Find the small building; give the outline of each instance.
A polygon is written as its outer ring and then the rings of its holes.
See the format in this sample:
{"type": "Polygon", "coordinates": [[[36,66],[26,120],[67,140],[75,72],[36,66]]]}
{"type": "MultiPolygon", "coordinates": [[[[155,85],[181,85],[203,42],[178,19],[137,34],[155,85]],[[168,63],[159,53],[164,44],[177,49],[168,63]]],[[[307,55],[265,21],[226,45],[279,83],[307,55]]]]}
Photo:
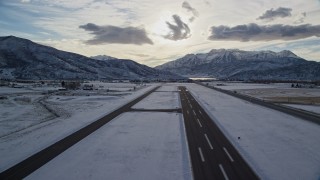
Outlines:
{"type": "Polygon", "coordinates": [[[86,84],[83,86],[83,90],[94,90],[94,88],[93,84],[89,85],[90,84],[86,84]]]}

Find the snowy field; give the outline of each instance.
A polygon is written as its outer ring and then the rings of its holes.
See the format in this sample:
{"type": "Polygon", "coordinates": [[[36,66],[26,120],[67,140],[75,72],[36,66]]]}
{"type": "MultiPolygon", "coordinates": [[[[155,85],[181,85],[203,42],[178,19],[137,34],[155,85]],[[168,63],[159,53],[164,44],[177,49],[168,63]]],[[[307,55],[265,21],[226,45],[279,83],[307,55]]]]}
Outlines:
{"type": "MultiPolygon", "coordinates": [[[[182,115],[174,113],[152,112],[129,112],[121,115],[72,147],[30,175],[27,179],[192,179],[182,115]]],[[[180,107],[177,86],[185,85],[209,114],[262,179],[318,179],[320,175],[320,126],[283,113],[250,103],[198,85],[189,83],[181,84],[165,84],[160,88],[136,105],[135,108],[156,109],[168,109],[180,107]]],[[[92,122],[156,86],[156,84],[145,86],[141,86],[112,83],[103,85],[97,82],[96,86],[101,89],[94,91],[82,91],[62,92],[47,94],[48,88],[38,88],[0,89],[1,98],[0,103],[0,161],[0,171],[4,170],[29,156],[92,122]],[[116,86],[114,92],[105,91],[112,88],[112,84],[116,86]]]]}
{"type": "Polygon", "coordinates": [[[13,93],[18,94],[33,93],[35,92],[35,90],[28,88],[18,88],[4,87],[0,87],[0,94],[1,96],[5,95],[9,95],[13,93]]]}
{"type": "Polygon", "coordinates": [[[178,91],[176,86],[164,85],[158,89],[146,98],[141,101],[134,106],[132,107],[135,109],[176,109],[180,108],[180,101],[178,91]]]}
{"type": "Polygon", "coordinates": [[[319,141],[320,133],[320,126],[304,120],[273,110],[238,99],[196,84],[186,84],[191,92],[206,109],[206,110],[240,152],[249,163],[258,173],[264,179],[318,179],[320,176],[320,145],[319,141]],[[241,140],[236,139],[240,136],[241,140]]]}
{"type": "Polygon", "coordinates": [[[113,85],[123,91],[121,94],[101,90],[93,91],[75,90],[77,91],[59,91],[48,94],[48,89],[52,90],[53,87],[34,87],[16,88],[0,87],[0,93],[2,98],[0,100],[0,171],[2,171],[19,162],[27,157],[83,127],[105,115],[124,104],[136,98],[154,87],[155,85],[142,86],[132,90],[124,92],[123,87],[131,88],[137,85],[129,83],[106,83],[106,87],[110,88],[113,85]]]}
{"type": "Polygon", "coordinates": [[[44,96],[37,94],[26,95],[6,96],[6,99],[0,100],[0,108],[1,106],[0,115],[0,138],[1,138],[22,130],[53,119],[57,117],[50,112],[44,107],[40,103],[36,103],[44,96]]]}
{"type": "Polygon", "coordinates": [[[146,98],[141,101],[134,106],[133,105],[133,109],[176,109],[180,108],[179,96],[178,92],[171,92],[167,91],[169,92],[154,92],[146,98]]]}
{"type": "Polygon", "coordinates": [[[212,86],[215,86],[222,89],[229,90],[247,89],[260,89],[277,88],[288,88],[292,85],[291,84],[283,83],[265,84],[250,83],[232,82],[216,81],[218,82],[209,82],[208,84],[212,86]]]}
{"type": "Polygon", "coordinates": [[[320,105],[317,106],[313,105],[306,105],[290,104],[284,104],[284,105],[299,109],[305,110],[308,111],[315,113],[320,114],[320,105]]]}
{"type": "Polygon", "coordinates": [[[106,83],[97,81],[94,81],[90,82],[82,83],[85,85],[93,85],[95,89],[96,88],[99,89],[112,91],[119,92],[134,91],[132,90],[138,89],[142,87],[144,86],[142,86],[137,84],[131,83],[106,83]]]}
{"type": "Polygon", "coordinates": [[[168,85],[170,84],[163,84],[159,89],[158,88],[156,92],[178,92],[178,90],[176,86],[168,85]]]}
{"type": "Polygon", "coordinates": [[[25,179],[151,179],[168,180],[191,179],[191,173],[187,147],[185,139],[182,115],[176,113],[144,112],[130,112],[121,115],[104,126],[100,129],[67,150],[56,158],[46,164],[25,179]]]}
{"type": "Polygon", "coordinates": [[[289,106],[296,106],[301,109],[313,112],[320,113],[319,107],[320,105],[320,88],[291,88],[291,83],[282,83],[260,84],[250,83],[228,82],[212,82],[208,85],[213,85],[218,88],[235,91],[239,93],[261,99],[267,101],[278,103],[287,104],[293,104],[289,106]],[[309,106],[303,106],[307,104],[309,106]]]}
{"type": "Polygon", "coordinates": [[[240,83],[220,82],[216,82],[214,83],[209,83],[209,85],[214,85],[215,87],[227,90],[235,90],[240,93],[252,96],[259,98],[274,97],[313,97],[320,96],[320,88],[291,88],[291,83],[272,83],[268,84],[246,83],[240,83]],[[218,87],[217,84],[221,84],[218,87]]]}
{"type": "Polygon", "coordinates": [[[299,89],[293,88],[272,88],[268,89],[249,89],[237,90],[237,92],[248,95],[253,96],[258,98],[279,97],[320,97],[320,89],[315,89],[303,88],[299,89]]]}

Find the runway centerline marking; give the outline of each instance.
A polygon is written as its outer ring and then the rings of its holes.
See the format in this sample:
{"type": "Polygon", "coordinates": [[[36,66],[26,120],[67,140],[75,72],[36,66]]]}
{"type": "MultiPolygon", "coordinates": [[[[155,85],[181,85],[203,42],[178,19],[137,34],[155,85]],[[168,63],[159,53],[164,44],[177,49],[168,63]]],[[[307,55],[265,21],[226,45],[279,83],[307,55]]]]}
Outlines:
{"type": "Polygon", "coordinates": [[[202,162],[206,162],[205,161],[201,148],[202,147],[198,147],[199,152],[202,162]]]}
{"type": "Polygon", "coordinates": [[[223,147],[223,149],[231,161],[232,162],[234,162],[233,158],[231,156],[225,147],[223,147]]]}
{"type": "Polygon", "coordinates": [[[204,134],[205,137],[210,147],[210,149],[213,149],[213,147],[207,135],[208,134],[204,134]]]}
{"type": "Polygon", "coordinates": [[[189,114],[189,111],[187,109],[187,114],[189,114]]]}
{"type": "Polygon", "coordinates": [[[202,125],[199,119],[197,118],[198,123],[201,128],[202,126],[202,125]]]}
{"type": "Polygon", "coordinates": [[[194,115],[196,115],[195,111],[193,110],[194,115]]]}
{"type": "Polygon", "coordinates": [[[225,179],[225,180],[229,180],[229,179],[222,165],[220,164],[219,163],[219,167],[225,179]]]}

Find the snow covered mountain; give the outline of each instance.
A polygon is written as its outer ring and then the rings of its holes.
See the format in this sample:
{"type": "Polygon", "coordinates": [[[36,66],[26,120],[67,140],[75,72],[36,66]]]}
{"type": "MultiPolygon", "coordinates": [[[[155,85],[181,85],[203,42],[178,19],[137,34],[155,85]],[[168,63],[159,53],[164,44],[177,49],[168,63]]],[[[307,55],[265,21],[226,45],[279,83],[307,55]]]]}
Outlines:
{"type": "Polygon", "coordinates": [[[91,56],[90,58],[98,60],[116,60],[117,58],[105,55],[98,55],[96,56],[91,56]]]}
{"type": "Polygon", "coordinates": [[[23,79],[38,80],[43,79],[47,80],[62,79],[86,79],[90,80],[105,79],[180,79],[181,77],[172,73],[159,70],[143,65],[137,63],[131,60],[125,60],[117,59],[105,56],[98,56],[97,59],[102,58],[102,60],[98,60],[90,58],[77,54],[58,50],[54,48],[38,44],[26,39],[19,38],[12,36],[8,36],[6,37],[0,37],[0,78],[9,79],[23,79]]]}
{"type": "Polygon", "coordinates": [[[211,77],[221,79],[256,80],[320,80],[320,62],[307,61],[299,57],[290,51],[287,50],[279,52],[267,51],[246,51],[235,49],[212,49],[209,53],[195,54],[189,54],[181,58],[156,67],[157,69],[166,70],[187,77],[211,77]]]}

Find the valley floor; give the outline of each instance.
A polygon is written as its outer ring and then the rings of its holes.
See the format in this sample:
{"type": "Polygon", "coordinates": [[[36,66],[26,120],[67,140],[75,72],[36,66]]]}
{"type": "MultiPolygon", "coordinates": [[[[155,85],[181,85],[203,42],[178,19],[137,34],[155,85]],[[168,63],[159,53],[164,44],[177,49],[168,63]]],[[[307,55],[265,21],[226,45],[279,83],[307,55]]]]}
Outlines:
{"type": "MultiPolygon", "coordinates": [[[[120,179],[192,179],[192,174],[185,133],[182,114],[174,112],[136,112],[135,109],[149,110],[181,108],[177,87],[183,85],[188,89],[216,123],[244,158],[262,179],[316,179],[320,177],[320,145],[317,140],[320,135],[320,126],[286,114],[250,103],[195,84],[183,83],[166,84],[133,107],[133,111],[122,114],[98,130],[64,152],[26,178],[29,179],[120,179]]],[[[115,94],[105,91],[76,91],[63,94],[59,93],[47,95],[43,92],[49,90],[28,88],[16,89],[0,88],[0,96],[5,98],[0,99],[0,160],[0,172],[40,150],[90,123],[156,86],[154,85],[142,86],[133,91],[135,85],[125,84],[104,84],[110,89],[114,86],[115,94]]]]}

